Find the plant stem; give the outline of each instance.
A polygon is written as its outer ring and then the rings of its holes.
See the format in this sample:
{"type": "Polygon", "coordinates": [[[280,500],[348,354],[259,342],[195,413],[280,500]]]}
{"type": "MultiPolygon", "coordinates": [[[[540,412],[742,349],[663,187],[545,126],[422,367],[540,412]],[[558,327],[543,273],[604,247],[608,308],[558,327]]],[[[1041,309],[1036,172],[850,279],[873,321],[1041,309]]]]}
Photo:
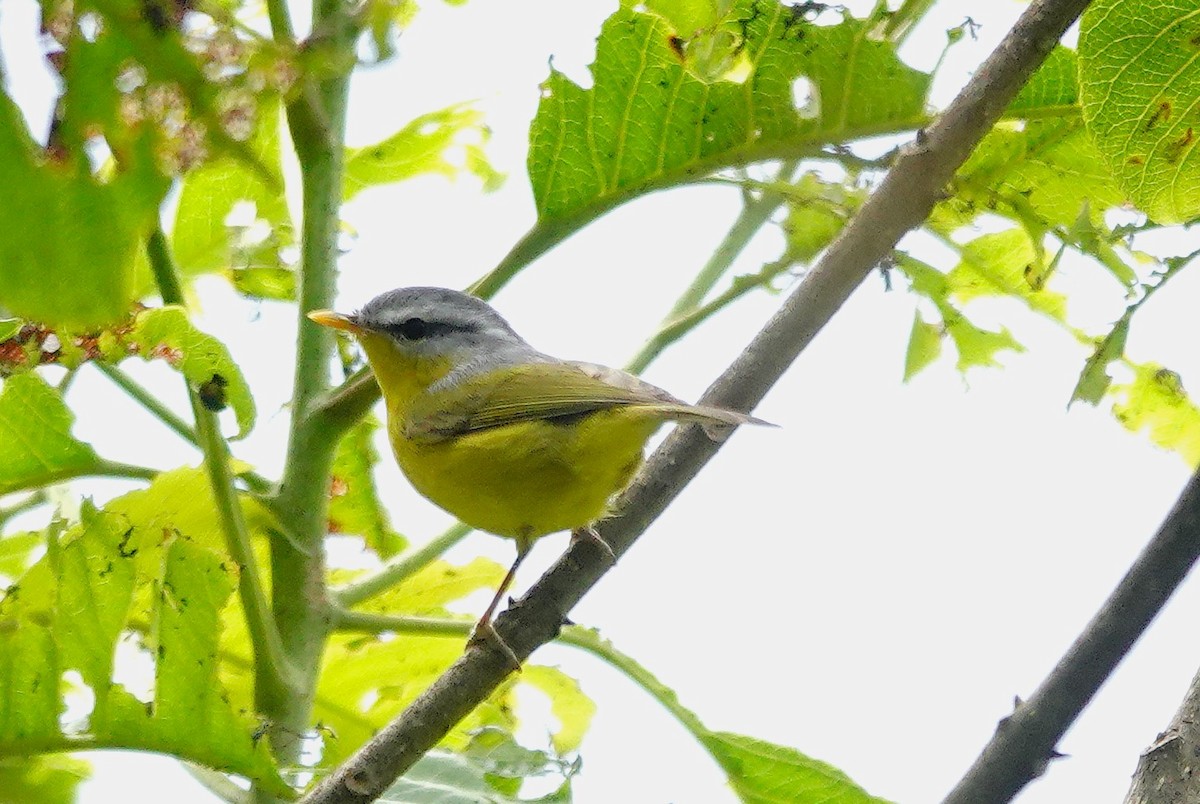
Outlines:
{"type": "MultiPolygon", "coordinates": [[[[230,468],[228,445],[221,433],[218,417],[201,403],[195,390],[189,387],[188,392],[196,426],[196,442],[204,454],[204,462],[228,551],[240,568],[239,593],[255,653],[256,697],[261,708],[262,701],[289,697],[296,683],[295,672],[289,663],[266,601],[264,589],[230,468]]],[[[148,257],[164,303],[182,305],[185,300],[165,234],[157,227],[148,240],[148,257]]]]}
{"type": "Polygon", "coordinates": [[[27,496],[8,507],[0,507],[0,527],[16,516],[46,503],[49,499],[46,489],[42,487],[35,490],[27,496]]]}
{"type": "MultiPolygon", "coordinates": [[[[304,79],[299,99],[287,106],[289,129],[299,160],[302,190],[301,268],[297,285],[297,353],[286,464],[274,508],[291,538],[271,538],[273,611],[287,657],[303,674],[302,684],[287,697],[264,701],[263,714],[272,721],[271,743],[277,757],[284,766],[298,761],[302,747],[300,736],[308,730],[319,667],[329,629],[324,556],[330,471],[338,438],[325,427],[321,418],[310,415],[313,404],[328,392],[333,348],[333,334],[305,318],[306,312],[331,305],[335,289],[343,177],[343,158],[349,72],[353,64],[355,38],[351,5],[339,0],[313,0],[312,30],[329,54],[327,64],[335,66],[319,79],[304,79]]],[[[270,10],[276,38],[288,34],[283,5],[277,1],[270,10]]],[[[263,803],[272,797],[258,790],[255,799],[263,803]]]]}
{"type": "Polygon", "coordinates": [[[370,367],[364,367],[349,378],[339,386],[324,394],[312,404],[309,415],[315,426],[320,426],[334,439],[338,438],[354,426],[382,395],[370,367]]]}
{"type": "Polygon", "coordinates": [[[137,383],[118,367],[97,361],[92,365],[171,430],[194,446],[198,446],[198,439],[195,430],[185,422],[156,397],[143,387],[137,383]]]}
{"type": "Polygon", "coordinates": [[[422,547],[406,555],[398,557],[370,576],[350,583],[333,592],[331,596],[336,604],[348,608],[378,595],[394,587],[426,566],[474,530],[470,526],[456,523],[422,547]]]}
{"type": "MultiPolygon", "coordinates": [[[[693,320],[690,326],[680,329],[677,324],[696,309],[755,235],[785,201],[785,197],[780,193],[764,189],[760,196],[747,201],[727,234],[704,266],[665,317],[660,328],[642,347],[626,366],[627,371],[638,375],[671,344],[708,316],[693,320]]],[[[799,163],[795,160],[789,160],[782,165],[776,181],[790,181],[799,163]]]]}
{"type": "MultiPolygon", "coordinates": [[[[196,431],[147,390],[137,383],[118,367],[100,362],[94,362],[95,367],[171,430],[194,446],[200,446],[196,431]]],[[[270,480],[252,471],[245,471],[238,475],[246,484],[249,489],[258,494],[265,494],[274,486],[270,480]]]]}
{"type": "Polygon", "coordinates": [[[133,478],[147,480],[154,480],[161,471],[148,467],[103,459],[100,459],[86,474],[93,476],[104,477],[133,478]]]}

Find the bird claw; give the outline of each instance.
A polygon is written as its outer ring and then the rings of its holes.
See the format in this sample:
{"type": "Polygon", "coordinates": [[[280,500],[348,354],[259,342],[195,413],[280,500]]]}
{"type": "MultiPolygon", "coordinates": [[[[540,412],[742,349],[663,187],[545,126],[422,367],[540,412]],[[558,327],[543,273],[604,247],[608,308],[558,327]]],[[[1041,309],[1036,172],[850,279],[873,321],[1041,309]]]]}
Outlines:
{"type": "Polygon", "coordinates": [[[521,672],[522,664],[520,660],[512,649],[496,630],[491,621],[480,620],[473,629],[468,640],[468,645],[490,645],[498,650],[508,662],[514,672],[521,672]]]}
{"type": "Polygon", "coordinates": [[[572,541],[578,541],[583,540],[591,542],[601,548],[607,555],[611,563],[616,563],[616,556],[611,546],[603,539],[593,526],[587,526],[572,531],[572,541]]]}

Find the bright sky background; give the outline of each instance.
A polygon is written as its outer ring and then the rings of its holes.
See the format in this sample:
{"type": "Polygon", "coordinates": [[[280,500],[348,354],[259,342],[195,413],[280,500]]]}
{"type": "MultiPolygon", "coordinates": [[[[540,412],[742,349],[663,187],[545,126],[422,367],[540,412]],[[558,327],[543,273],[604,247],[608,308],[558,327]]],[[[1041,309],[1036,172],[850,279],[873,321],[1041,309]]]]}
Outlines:
{"type": "MultiPolygon", "coordinates": [[[[872,793],[907,804],[939,800],[970,764],[1016,696],[1030,694],[1116,583],[1166,513],[1190,473],[1182,460],[1123,430],[1104,409],[1065,408],[1086,352],[1054,328],[1003,302],[969,308],[984,323],[1004,322],[1030,351],[1004,357],[1004,370],[976,370],[963,382],[948,355],[907,386],[900,381],[915,299],[901,288],[889,293],[875,273],[793,367],[757,412],[781,429],[743,429],[571,616],[601,632],[655,673],[708,725],[789,745],[841,768],[872,793]]],[[[354,84],[349,140],[357,145],[381,139],[419,113],[477,98],[495,132],[489,152],[510,178],[502,191],[483,197],[474,180],[423,179],[364,193],[343,212],[356,237],[342,263],[340,306],[351,310],[381,291],[412,283],[463,287],[492,266],[534,221],[524,166],[526,134],[551,53],[558,68],[583,81],[600,24],[616,4],[539,1],[501,4],[475,1],[460,9],[429,2],[400,42],[395,63],[362,71],[354,84]]],[[[561,356],[621,365],[633,354],[720,239],[740,205],[736,189],[705,187],[650,196],[612,213],[530,267],[494,303],[533,345],[561,356]]],[[[1024,804],[1119,800],[1141,751],[1165,727],[1200,660],[1195,628],[1200,585],[1188,583],[1059,747],[1068,754],[1018,800],[1024,804]]],[[[734,802],[718,769],[670,717],[625,678],[572,648],[548,646],[533,656],[577,676],[599,706],[575,789],[578,802],[734,802]]],[[[216,281],[203,284],[204,326],[225,340],[259,392],[260,428],[236,451],[272,476],[282,460],[293,313],[282,306],[243,304],[216,281]]],[[[710,322],[651,366],[646,378],[685,398],[696,398],[775,308],[780,298],[759,292],[710,322]]],[[[166,467],[196,460],[195,453],[147,417],[127,416],[131,431],[116,432],[107,416],[133,408],[98,375],[85,370],[70,394],[89,408],[75,432],[110,457],[166,467]]],[[[1186,271],[1138,314],[1128,344],[1134,359],[1163,361],[1197,387],[1200,323],[1191,307],[1200,279],[1186,271]]],[[[904,50],[911,64],[929,70],[941,49],[944,31],[970,14],[980,24],[979,39],[952,50],[934,101],[942,108],[1024,7],[1016,2],[970,3],[947,0],[904,50]]],[[[99,754],[82,802],[159,802],[166,784],[176,804],[211,800],[167,761],[99,754]]],[[[36,21],[34,0],[4,0],[0,42],[12,91],[42,133],[51,86],[30,43],[36,21]]],[[[1097,331],[1120,316],[1121,303],[1087,264],[1066,262],[1056,280],[1074,292],[1071,320],[1097,331]]],[[[450,519],[411,491],[388,461],[381,482],[399,528],[417,541],[438,533],[450,519]]],[[[567,545],[562,535],[541,541],[518,578],[517,590],[527,588],[567,545]]],[[[482,553],[510,562],[511,543],[477,533],[454,551],[460,560],[482,553]]],[[[164,367],[129,364],[130,371],[183,406],[180,384],[164,367]]],[[[737,270],[746,273],[779,255],[781,239],[772,231],[751,244],[737,270]]],[[[126,487],[107,481],[86,486],[101,500],[126,487]]],[[[526,742],[545,738],[535,716],[526,742]]]]}

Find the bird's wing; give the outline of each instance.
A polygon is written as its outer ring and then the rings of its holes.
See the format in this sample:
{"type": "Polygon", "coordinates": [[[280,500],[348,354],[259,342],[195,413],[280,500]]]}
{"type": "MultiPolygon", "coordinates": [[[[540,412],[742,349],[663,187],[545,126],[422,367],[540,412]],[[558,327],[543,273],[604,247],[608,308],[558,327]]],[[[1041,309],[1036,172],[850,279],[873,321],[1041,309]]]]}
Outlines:
{"type": "Polygon", "coordinates": [[[678,407],[681,415],[689,406],[663,391],[624,372],[596,365],[561,361],[497,367],[468,378],[419,399],[408,412],[405,434],[410,438],[435,441],[471,432],[534,420],[560,420],[618,406],[637,406],[663,409],[663,418],[672,418],[671,411],[678,407]]]}

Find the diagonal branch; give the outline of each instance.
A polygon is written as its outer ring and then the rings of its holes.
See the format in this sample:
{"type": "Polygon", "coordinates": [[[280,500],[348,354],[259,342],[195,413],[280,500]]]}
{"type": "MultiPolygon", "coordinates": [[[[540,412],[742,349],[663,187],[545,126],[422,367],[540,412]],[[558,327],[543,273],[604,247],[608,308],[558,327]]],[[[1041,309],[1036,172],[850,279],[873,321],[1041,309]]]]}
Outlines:
{"type": "MultiPolygon", "coordinates": [[[[748,410],[758,402],[901,236],[924,221],[952,176],[1088,2],[1084,0],[1035,0],[943,115],[906,150],[876,192],[767,325],[705,395],[703,402],[748,410]]],[[[372,801],[513,672],[508,659],[492,645],[474,645],[395,720],[304,798],[304,804],[336,804],[372,801]]],[[[495,621],[496,630],[520,658],[556,636],[565,615],[608,569],[609,558],[590,540],[578,540],[528,593],[495,621]]],[[[602,536],[618,556],[625,552],[719,448],[696,427],[679,427],[652,457],[631,488],[618,501],[618,514],[601,525],[602,536]]]]}
{"type": "Polygon", "coordinates": [[[973,804],[1009,801],[1056,756],[1054,746],[1166,602],[1200,555],[1200,473],[1192,477],[1160,529],[1092,620],[1028,701],[1019,702],[1013,714],[1001,721],[995,735],[943,804],[973,804]]]}

